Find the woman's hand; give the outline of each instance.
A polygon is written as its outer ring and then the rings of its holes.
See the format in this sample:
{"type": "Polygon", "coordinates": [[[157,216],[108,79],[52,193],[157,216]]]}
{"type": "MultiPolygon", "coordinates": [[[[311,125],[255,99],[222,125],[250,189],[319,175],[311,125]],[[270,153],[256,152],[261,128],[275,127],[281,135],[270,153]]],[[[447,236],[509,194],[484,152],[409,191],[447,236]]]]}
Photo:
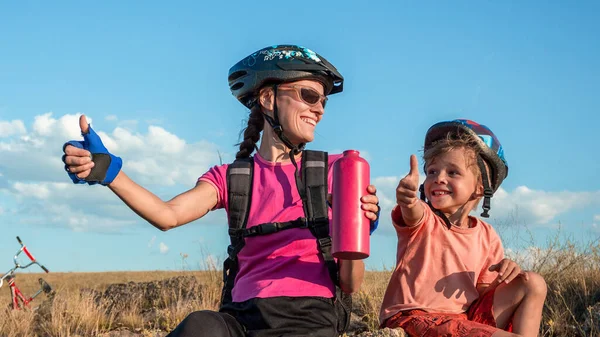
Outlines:
{"type": "Polygon", "coordinates": [[[83,183],[109,185],[114,180],[121,170],[122,164],[122,159],[111,154],[103,144],[101,139],[89,125],[84,114],[79,119],[80,128],[84,141],[79,141],[73,140],[66,143],[63,147],[64,154],[62,159],[65,165],[65,169],[74,183],[79,184],[83,183]]]}
{"type": "Polygon", "coordinates": [[[380,212],[380,208],[378,204],[379,201],[376,195],[376,187],[373,185],[369,185],[366,190],[371,194],[362,197],[361,202],[363,203],[361,207],[365,212],[365,216],[371,221],[370,228],[370,235],[377,229],[378,225],[379,218],[380,212]]]}

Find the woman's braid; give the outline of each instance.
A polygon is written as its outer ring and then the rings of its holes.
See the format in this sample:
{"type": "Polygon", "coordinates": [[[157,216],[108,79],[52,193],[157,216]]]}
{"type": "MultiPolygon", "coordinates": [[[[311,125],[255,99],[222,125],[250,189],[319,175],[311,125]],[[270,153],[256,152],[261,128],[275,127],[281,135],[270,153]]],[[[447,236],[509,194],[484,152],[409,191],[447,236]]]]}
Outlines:
{"type": "Polygon", "coordinates": [[[257,147],[256,144],[260,139],[260,133],[263,129],[264,125],[264,120],[263,113],[259,104],[257,104],[252,108],[251,108],[247,126],[244,130],[243,135],[243,141],[237,145],[239,145],[239,150],[236,155],[236,159],[244,158],[248,158],[257,147]]]}

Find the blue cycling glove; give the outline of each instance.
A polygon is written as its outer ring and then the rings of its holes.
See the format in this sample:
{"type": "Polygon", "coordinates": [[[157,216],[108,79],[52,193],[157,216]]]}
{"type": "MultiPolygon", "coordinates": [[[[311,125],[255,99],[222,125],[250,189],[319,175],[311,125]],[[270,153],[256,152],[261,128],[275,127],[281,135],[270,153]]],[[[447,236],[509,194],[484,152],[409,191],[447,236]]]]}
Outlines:
{"type": "MultiPolygon", "coordinates": [[[[115,179],[122,166],[122,159],[109,153],[99,137],[92,128],[92,127],[88,125],[88,132],[81,135],[84,137],[84,141],[77,141],[73,140],[64,144],[63,151],[68,144],[83,149],[88,150],[91,154],[92,160],[95,164],[90,173],[85,179],[78,178],[76,174],[72,173],[67,170],[69,176],[75,184],[82,184],[86,183],[92,185],[99,183],[103,185],[108,185],[115,179]]],[[[67,169],[66,164],[64,169],[67,169]]]]}
{"type": "Polygon", "coordinates": [[[377,205],[378,209],[376,213],[377,218],[375,221],[371,221],[370,224],[370,235],[377,229],[379,221],[381,208],[378,203],[377,205]]]}

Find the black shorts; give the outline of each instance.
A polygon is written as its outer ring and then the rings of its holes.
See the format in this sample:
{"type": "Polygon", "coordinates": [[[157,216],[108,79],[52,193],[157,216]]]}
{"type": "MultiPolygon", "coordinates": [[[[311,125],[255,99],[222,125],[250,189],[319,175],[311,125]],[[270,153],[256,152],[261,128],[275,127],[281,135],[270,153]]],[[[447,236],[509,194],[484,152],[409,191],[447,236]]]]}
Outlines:
{"type": "Polygon", "coordinates": [[[231,303],[221,308],[219,312],[209,311],[200,311],[194,312],[187,316],[167,337],[282,337],[310,336],[317,337],[337,337],[337,317],[334,305],[333,299],[318,297],[275,297],[273,298],[257,298],[242,302],[231,303]]]}

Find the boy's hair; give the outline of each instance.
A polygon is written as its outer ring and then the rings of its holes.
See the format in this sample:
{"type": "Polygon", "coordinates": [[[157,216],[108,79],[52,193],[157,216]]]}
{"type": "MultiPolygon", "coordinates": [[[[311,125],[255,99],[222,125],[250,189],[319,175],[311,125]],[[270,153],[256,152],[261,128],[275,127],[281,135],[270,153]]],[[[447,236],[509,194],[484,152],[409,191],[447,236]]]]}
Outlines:
{"type": "MultiPolygon", "coordinates": [[[[427,174],[427,166],[436,158],[442,154],[446,153],[455,149],[465,149],[465,159],[467,168],[471,170],[475,176],[479,184],[482,184],[482,176],[481,171],[477,162],[477,158],[480,154],[480,147],[472,136],[463,132],[456,133],[449,133],[444,137],[432,143],[424,152],[423,158],[425,163],[424,168],[425,174],[427,174]]],[[[490,172],[489,165],[485,160],[484,164],[488,173],[490,172]]]]}

